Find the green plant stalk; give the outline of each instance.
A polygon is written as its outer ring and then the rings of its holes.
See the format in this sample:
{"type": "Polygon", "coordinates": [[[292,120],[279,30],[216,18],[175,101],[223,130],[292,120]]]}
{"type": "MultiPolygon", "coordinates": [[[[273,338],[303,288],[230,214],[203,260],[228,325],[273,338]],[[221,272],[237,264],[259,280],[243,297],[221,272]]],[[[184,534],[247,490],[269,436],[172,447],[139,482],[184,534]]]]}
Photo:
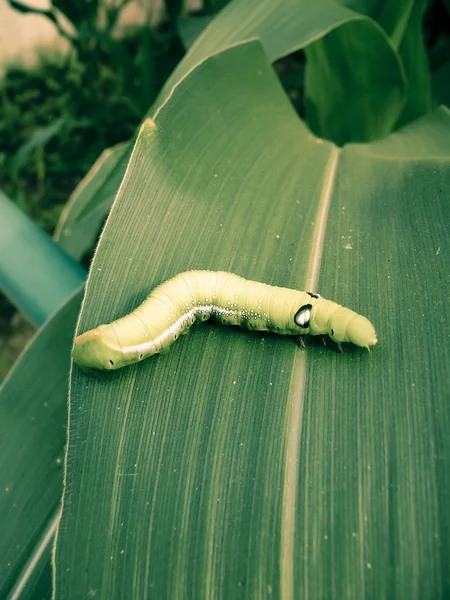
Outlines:
{"type": "Polygon", "coordinates": [[[33,325],[39,326],[65,302],[70,295],[84,282],[86,274],[83,268],[69,256],[56,244],[0,191],[0,289],[33,325]]]}

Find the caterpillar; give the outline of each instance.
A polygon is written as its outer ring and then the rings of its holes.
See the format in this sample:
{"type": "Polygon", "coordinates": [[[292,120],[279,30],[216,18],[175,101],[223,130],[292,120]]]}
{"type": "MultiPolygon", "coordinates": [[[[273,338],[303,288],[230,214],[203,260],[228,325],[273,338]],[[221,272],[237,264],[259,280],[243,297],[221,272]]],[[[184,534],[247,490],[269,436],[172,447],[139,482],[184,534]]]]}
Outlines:
{"type": "Polygon", "coordinates": [[[74,341],[73,359],[80,367],[112,370],[138,362],[154,354],[167,352],[170,346],[181,334],[185,334],[195,321],[207,321],[211,316],[226,325],[238,325],[252,330],[273,332],[284,335],[327,335],[337,343],[348,342],[369,349],[378,342],[374,327],[368,319],[315,293],[294,290],[247,280],[237,275],[221,271],[189,271],[177,275],[154,289],[142,304],[131,313],[108,324],[103,324],[76,337],[74,341]]]}

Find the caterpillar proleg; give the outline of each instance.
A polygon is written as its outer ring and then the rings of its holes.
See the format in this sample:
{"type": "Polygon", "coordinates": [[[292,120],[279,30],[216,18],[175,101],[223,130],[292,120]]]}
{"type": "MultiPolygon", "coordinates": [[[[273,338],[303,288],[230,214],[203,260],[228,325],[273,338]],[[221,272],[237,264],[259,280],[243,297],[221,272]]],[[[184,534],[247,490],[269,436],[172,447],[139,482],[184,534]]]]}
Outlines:
{"type": "Polygon", "coordinates": [[[109,324],[101,325],[76,337],[74,342],[73,359],[81,367],[112,370],[140,361],[154,354],[166,352],[172,343],[197,321],[205,321],[211,317],[226,325],[238,325],[252,330],[272,332],[283,335],[327,335],[336,342],[348,342],[369,349],[377,343],[376,331],[369,320],[351,310],[311,292],[298,291],[247,280],[237,275],[221,271],[188,271],[177,275],[154,289],[142,304],[131,313],[109,324]]]}

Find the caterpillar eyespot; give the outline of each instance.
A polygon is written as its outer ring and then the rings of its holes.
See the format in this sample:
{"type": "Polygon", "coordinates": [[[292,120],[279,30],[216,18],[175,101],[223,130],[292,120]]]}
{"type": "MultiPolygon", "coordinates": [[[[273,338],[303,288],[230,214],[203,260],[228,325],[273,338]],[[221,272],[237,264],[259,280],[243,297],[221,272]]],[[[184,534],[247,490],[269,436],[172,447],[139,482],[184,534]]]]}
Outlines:
{"type": "Polygon", "coordinates": [[[308,304],[301,307],[297,312],[294,317],[294,321],[297,325],[303,329],[309,328],[310,324],[312,305],[308,304]]]}
{"type": "Polygon", "coordinates": [[[374,327],[368,319],[315,293],[298,291],[246,280],[237,275],[221,271],[188,271],[178,275],[155,288],[143,303],[131,313],[106,325],[101,325],[76,337],[74,342],[73,359],[80,367],[107,370],[117,369],[137,362],[157,353],[166,353],[173,342],[197,321],[204,321],[212,316],[224,324],[235,325],[258,331],[269,331],[284,335],[329,335],[336,343],[347,342],[369,349],[378,342],[374,327]]]}

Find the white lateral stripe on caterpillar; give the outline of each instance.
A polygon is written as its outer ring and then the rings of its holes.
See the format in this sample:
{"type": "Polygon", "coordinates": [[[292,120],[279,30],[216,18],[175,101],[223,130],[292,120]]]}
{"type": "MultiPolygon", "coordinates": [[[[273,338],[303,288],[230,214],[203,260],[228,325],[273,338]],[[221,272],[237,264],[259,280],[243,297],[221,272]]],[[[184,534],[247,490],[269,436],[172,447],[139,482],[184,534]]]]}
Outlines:
{"type": "MultiPolygon", "coordinates": [[[[182,315],[179,319],[170,326],[161,334],[155,340],[142,342],[142,343],[132,346],[128,346],[126,349],[122,347],[122,352],[126,351],[127,354],[146,354],[151,355],[155,353],[151,351],[157,347],[164,347],[166,341],[176,334],[182,328],[187,326],[190,320],[199,316],[206,315],[218,315],[233,316],[233,312],[229,310],[225,310],[211,305],[203,305],[190,310],[182,315]]],[[[114,327],[114,322],[112,322],[110,326],[114,327]]]]}
{"type": "Polygon", "coordinates": [[[221,271],[188,271],[178,275],[155,288],[143,303],[131,313],[106,325],[101,325],[77,337],[74,344],[73,359],[80,367],[110,370],[137,362],[157,353],[164,353],[177,338],[188,330],[195,321],[206,320],[213,316],[223,324],[236,325],[259,331],[269,331],[284,335],[329,335],[336,343],[349,342],[368,349],[377,343],[376,331],[369,320],[349,309],[325,299],[314,293],[293,290],[247,280],[237,275],[221,271]]]}

